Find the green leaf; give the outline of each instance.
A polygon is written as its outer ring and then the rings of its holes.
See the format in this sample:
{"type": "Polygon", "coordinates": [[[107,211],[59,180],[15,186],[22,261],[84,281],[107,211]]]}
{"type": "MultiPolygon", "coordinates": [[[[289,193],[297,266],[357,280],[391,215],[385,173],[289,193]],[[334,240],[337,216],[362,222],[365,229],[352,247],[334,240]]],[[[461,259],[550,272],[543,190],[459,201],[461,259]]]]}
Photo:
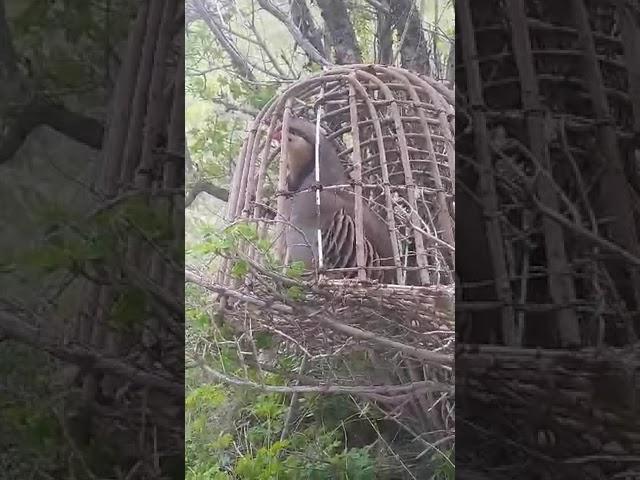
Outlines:
{"type": "Polygon", "coordinates": [[[258,401],[254,404],[251,410],[254,415],[261,420],[274,419],[280,416],[284,413],[286,407],[282,403],[279,397],[275,395],[262,395],[258,397],[258,401]]]}
{"type": "Polygon", "coordinates": [[[221,406],[226,400],[226,396],[221,386],[215,385],[204,385],[198,388],[197,388],[187,395],[185,402],[185,408],[188,410],[196,410],[204,408],[216,408],[221,406]]]}
{"type": "Polygon", "coordinates": [[[104,232],[105,233],[92,235],[87,242],[85,252],[84,259],[93,261],[102,260],[110,256],[116,251],[116,244],[114,236],[104,232]]]}
{"type": "Polygon", "coordinates": [[[251,241],[258,241],[258,236],[257,227],[254,225],[244,223],[240,223],[233,226],[228,231],[233,235],[240,238],[251,241]]]}
{"type": "Polygon", "coordinates": [[[256,243],[256,245],[261,252],[263,253],[267,253],[271,250],[272,246],[273,245],[271,240],[267,239],[259,239],[256,243]]]}
{"type": "Polygon", "coordinates": [[[297,279],[301,277],[305,270],[305,266],[304,262],[300,261],[296,261],[287,266],[286,275],[291,278],[297,279]]]}
{"type": "Polygon", "coordinates": [[[235,243],[231,237],[211,237],[205,242],[196,245],[187,251],[188,254],[212,255],[221,255],[229,252],[235,247],[235,243]]]}
{"type": "Polygon", "coordinates": [[[241,279],[245,277],[249,271],[249,265],[246,261],[242,260],[236,260],[233,265],[231,269],[231,275],[236,278],[241,279]]]}
{"type": "MultiPolygon", "coordinates": [[[[79,85],[79,83],[84,81],[87,73],[85,66],[75,61],[71,60],[72,61],[64,61],[57,64],[52,70],[52,77],[61,84],[68,87],[79,85]]],[[[71,43],[77,41],[77,39],[70,39],[71,43]]]]}
{"type": "Polygon", "coordinates": [[[298,286],[292,286],[287,289],[287,295],[291,300],[298,301],[303,299],[304,297],[304,291],[298,286]]]}
{"type": "Polygon", "coordinates": [[[186,312],[188,319],[189,317],[197,327],[202,330],[206,330],[210,327],[211,321],[209,316],[206,312],[196,309],[191,309],[186,312]]]}
{"type": "Polygon", "coordinates": [[[233,443],[234,437],[230,433],[226,433],[220,432],[218,438],[209,444],[209,447],[214,450],[223,450],[230,447],[233,443]]]}
{"type": "Polygon", "coordinates": [[[271,348],[274,344],[273,339],[273,335],[268,332],[256,332],[254,335],[255,344],[258,349],[266,349],[271,348]]]}

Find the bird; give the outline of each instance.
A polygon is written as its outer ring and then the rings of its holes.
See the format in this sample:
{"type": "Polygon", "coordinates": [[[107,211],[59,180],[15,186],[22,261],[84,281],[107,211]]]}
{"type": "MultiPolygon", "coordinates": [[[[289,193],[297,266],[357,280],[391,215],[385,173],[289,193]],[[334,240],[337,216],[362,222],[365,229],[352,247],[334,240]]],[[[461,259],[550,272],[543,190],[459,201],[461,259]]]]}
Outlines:
{"type": "MultiPolygon", "coordinates": [[[[321,230],[324,266],[328,269],[357,267],[356,246],[355,196],[353,192],[343,189],[320,189],[320,214],[318,218],[315,192],[312,188],[315,184],[315,157],[316,125],[302,118],[292,117],[286,139],[288,143],[287,188],[294,193],[291,204],[290,224],[285,232],[290,262],[301,261],[310,269],[317,264],[318,254],[317,229],[321,230]]],[[[394,267],[394,260],[390,234],[387,225],[373,211],[367,203],[363,201],[363,219],[365,267],[394,267]]],[[[321,132],[319,136],[319,147],[320,187],[350,184],[350,180],[340,161],[336,145],[321,132]]],[[[368,271],[368,278],[386,283],[393,283],[394,269],[368,271]]],[[[272,138],[282,143],[282,130],[278,129],[272,138]]],[[[350,278],[358,273],[354,271],[344,275],[350,278]]]]}
{"type": "MultiPolygon", "coordinates": [[[[289,122],[288,143],[288,149],[289,155],[287,184],[290,191],[300,191],[302,182],[308,180],[315,184],[315,159],[316,125],[310,121],[297,117],[292,117],[289,122]]],[[[336,185],[344,185],[349,183],[349,179],[340,161],[335,143],[328,139],[321,130],[319,138],[320,174],[320,184],[325,186],[336,185]]],[[[281,143],[282,129],[278,129],[272,137],[281,143]]]]}

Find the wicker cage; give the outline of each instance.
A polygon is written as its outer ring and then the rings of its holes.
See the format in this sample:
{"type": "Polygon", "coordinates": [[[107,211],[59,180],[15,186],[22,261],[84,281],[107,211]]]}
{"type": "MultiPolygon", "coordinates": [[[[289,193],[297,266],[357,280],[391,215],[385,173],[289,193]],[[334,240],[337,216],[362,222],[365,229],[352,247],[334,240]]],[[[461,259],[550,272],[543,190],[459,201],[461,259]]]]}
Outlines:
{"type": "Polygon", "coordinates": [[[456,393],[461,411],[457,463],[458,472],[481,471],[493,478],[636,478],[638,461],[624,463],[625,454],[637,453],[638,427],[623,428],[638,409],[637,342],[639,330],[638,233],[638,133],[640,125],[640,62],[637,53],[640,42],[640,13],[637,2],[595,0],[483,2],[459,1],[456,5],[457,169],[457,322],[456,393]],[[606,450],[607,461],[595,460],[606,450]]]}
{"type": "MultiPolygon", "coordinates": [[[[386,284],[367,281],[364,265],[358,264],[358,279],[330,280],[326,276],[331,270],[316,271],[315,289],[319,302],[325,293],[352,305],[345,314],[355,322],[365,323],[370,330],[376,316],[389,317],[402,326],[398,334],[407,342],[421,348],[433,343],[432,330],[452,329],[452,302],[454,278],[453,178],[454,172],[453,125],[454,119],[453,94],[442,84],[399,68],[374,65],[353,65],[336,67],[295,83],[265,107],[256,118],[243,145],[233,178],[228,209],[228,219],[230,223],[248,221],[257,224],[260,237],[272,239],[281,260],[285,257],[287,245],[282,234],[292,193],[285,190],[286,165],[279,147],[268,141],[275,130],[286,124],[292,115],[314,121],[318,119],[327,136],[340,146],[339,156],[351,179],[351,185],[337,186],[355,192],[357,217],[358,201],[365,202],[388,224],[393,246],[396,284],[386,284]],[[406,286],[407,271],[417,271],[417,285],[406,286]],[[413,267],[408,258],[413,252],[413,267]]],[[[292,333],[297,339],[302,335],[313,343],[330,337],[317,335],[317,328],[302,328],[298,324],[292,333]]],[[[247,243],[243,258],[258,269],[263,260],[259,251],[247,243]]],[[[238,287],[240,283],[229,274],[231,263],[227,261],[221,270],[221,284],[238,287]]],[[[279,320],[269,323],[291,328],[290,320],[281,308],[279,320]]],[[[260,293],[262,285],[253,283],[249,288],[260,293]]]]}
{"type": "MultiPolygon", "coordinates": [[[[353,183],[341,188],[350,188],[387,222],[392,239],[398,283],[404,283],[407,247],[411,245],[414,250],[421,285],[444,285],[452,283],[454,231],[453,226],[453,187],[454,167],[452,94],[442,85],[398,68],[362,65],[335,68],[294,84],[259,114],[244,145],[237,165],[229,205],[229,218],[245,217],[286,219],[286,206],[289,195],[285,190],[286,165],[280,161],[277,169],[269,166],[273,158],[283,156],[265,139],[291,115],[315,121],[318,116],[329,137],[342,147],[339,156],[353,183]]],[[[279,247],[281,255],[286,247],[283,239],[279,247]]]]}
{"type": "Polygon", "coordinates": [[[365,395],[383,409],[390,418],[408,418],[415,437],[413,459],[433,441],[443,438],[450,443],[453,437],[453,359],[454,231],[453,227],[454,125],[453,94],[444,85],[399,68],[375,65],[351,65],[335,67],[293,84],[264,107],[250,127],[236,166],[228,207],[228,220],[231,226],[248,223],[256,228],[259,240],[269,239],[280,263],[275,266],[263,249],[257,248],[254,237],[241,243],[242,247],[225,256],[217,283],[203,281],[205,275],[189,272],[202,286],[221,295],[225,322],[240,330],[243,340],[262,330],[279,338],[278,355],[294,351],[306,358],[306,370],[320,384],[331,382],[366,389],[365,395]],[[287,222],[287,203],[292,195],[285,190],[286,165],[280,150],[269,140],[277,127],[286,130],[291,115],[319,123],[339,148],[339,156],[352,181],[341,187],[355,192],[356,212],[360,201],[382,217],[392,237],[396,283],[388,284],[367,280],[367,270],[359,263],[356,278],[330,278],[331,270],[316,270],[311,277],[291,278],[283,274],[282,266],[287,250],[281,233],[287,222]],[[239,260],[247,267],[240,279],[233,271],[239,260]],[[419,272],[413,285],[407,285],[407,271],[419,272]],[[407,252],[412,253],[416,263],[412,266],[407,252]]]}
{"type": "Polygon", "coordinates": [[[553,2],[511,2],[506,10],[495,1],[492,9],[474,9],[468,1],[458,4],[459,56],[457,79],[460,112],[457,145],[461,183],[458,190],[459,219],[458,264],[462,295],[459,310],[471,311],[477,328],[467,331],[469,341],[490,342],[490,331],[499,343],[547,347],[588,344],[623,344],[638,337],[640,299],[638,213],[640,185],[635,137],[640,125],[640,78],[638,74],[638,10],[623,2],[592,1],[553,2]],[[482,316],[501,319],[501,325],[482,323],[482,316]],[[473,249],[473,258],[460,257],[473,249]],[[483,245],[479,238],[490,239],[483,245]]]}

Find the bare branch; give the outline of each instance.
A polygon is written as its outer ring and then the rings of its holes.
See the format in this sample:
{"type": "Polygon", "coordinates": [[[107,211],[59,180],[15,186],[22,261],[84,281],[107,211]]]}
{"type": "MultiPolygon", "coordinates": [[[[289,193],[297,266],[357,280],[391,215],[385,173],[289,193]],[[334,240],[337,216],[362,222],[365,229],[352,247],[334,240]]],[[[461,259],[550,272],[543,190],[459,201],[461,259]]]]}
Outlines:
{"type": "Polygon", "coordinates": [[[537,198],[534,197],[533,200],[539,211],[559,224],[592,243],[601,247],[606,250],[618,255],[631,264],[640,267],[640,258],[635,255],[631,252],[620,246],[595,233],[579,224],[567,218],[559,212],[548,207],[537,198]]]}
{"type": "MultiPolygon", "coordinates": [[[[245,37],[246,40],[258,46],[263,54],[264,53],[269,60],[271,64],[281,78],[285,79],[287,78],[287,74],[281,66],[279,61],[275,57],[260,34],[255,23],[255,15],[252,14],[251,20],[246,19],[244,15],[240,9],[236,7],[239,15],[243,20],[246,27],[250,29],[255,38],[245,37]]],[[[241,38],[239,33],[233,33],[241,38]]],[[[252,1],[252,9],[254,5],[252,1]]],[[[263,63],[265,63],[263,57],[263,63]]]]}
{"type": "Polygon", "coordinates": [[[311,13],[305,0],[292,0],[291,5],[291,16],[295,25],[299,28],[301,32],[321,54],[325,57],[327,56],[326,49],[323,40],[323,36],[321,31],[316,25],[311,13]]]}
{"type": "Polygon", "coordinates": [[[310,41],[305,37],[297,26],[291,21],[287,15],[283,12],[269,0],[258,0],[259,5],[275,17],[288,28],[294,39],[301,47],[305,52],[311,61],[315,62],[323,66],[330,66],[333,64],[324,57],[310,41]]]}
{"type": "Polygon", "coordinates": [[[320,8],[331,38],[331,42],[334,48],[336,62],[339,64],[352,64],[361,63],[362,59],[352,22],[349,15],[349,12],[344,1],[334,0],[317,0],[317,3],[320,8]]]}
{"type": "Polygon", "coordinates": [[[62,134],[94,149],[101,149],[104,132],[104,127],[102,123],[95,119],[69,110],[62,105],[40,100],[37,100],[28,105],[13,117],[0,140],[0,163],[6,162],[16,153],[30,133],[40,125],[45,125],[50,127],[62,134]]]}
{"type": "Polygon", "coordinates": [[[189,189],[185,198],[185,207],[189,207],[201,193],[206,193],[222,201],[227,202],[229,197],[229,190],[217,186],[206,180],[198,180],[189,189]]]}
{"type": "Polygon", "coordinates": [[[377,334],[335,321],[325,316],[321,316],[320,321],[328,326],[332,329],[349,335],[362,340],[367,340],[373,343],[397,350],[415,358],[422,360],[426,363],[433,364],[440,366],[444,365],[449,366],[453,364],[453,358],[451,355],[434,352],[404,344],[381,336],[377,334]]]}
{"type": "Polygon", "coordinates": [[[251,67],[244,56],[238,50],[233,41],[226,36],[223,28],[218,17],[210,12],[207,7],[204,0],[193,0],[193,7],[200,17],[207,25],[214,36],[220,45],[229,56],[234,68],[239,75],[247,80],[254,81],[256,80],[251,67]]]}
{"type": "Polygon", "coordinates": [[[379,10],[387,14],[391,14],[391,10],[388,4],[384,4],[383,1],[375,0],[366,0],[367,3],[379,10]]]}
{"type": "MultiPolygon", "coordinates": [[[[16,315],[4,310],[0,312],[0,332],[6,337],[46,352],[63,361],[77,365],[86,371],[93,371],[108,372],[115,375],[124,377],[139,385],[145,385],[168,393],[172,395],[182,397],[184,393],[184,388],[182,384],[163,375],[143,370],[125,363],[118,359],[112,358],[79,345],[61,345],[58,339],[52,337],[40,329],[31,325],[25,320],[21,319],[16,315]]],[[[42,318],[38,323],[44,325],[50,323],[42,318]]]]}
{"type": "Polygon", "coordinates": [[[63,106],[42,98],[35,98],[28,103],[25,99],[26,85],[19,71],[18,61],[11,37],[11,33],[6,19],[4,2],[0,0],[0,85],[3,108],[2,113],[4,117],[0,126],[0,163],[6,162],[17,152],[29,134],[37,127],[41,125],[46,125],[71,138],[92,148],[97,149],[101,148],[104,127],[98,120],[70,111],[63,106]],[[16,104],[21,101],[28,104],[19,109],[16,104]],[[10,108],[5,107],[11,103],[15,105],[10,108]]]}
{"type": "Polygon", "coordinates": [[[309,393],[332,394],[366,394],[375,393],[385,395],[395,395],[405,393],[442,392],[451,393],[454,386],[428,380],[414,382],[402,385],[364,385],[360,386],[342,385],[310,385],[288,386],[277,386],[260,384],[255,382],[230,375],[214,370],[201,360],[193,358],[197,364],[216,381],[230,384],[242,387],[246,387],[270,393],[309,393]]]}
{"type": "Polygon", "coordinates": [[[450,368],[453,363],[452,355],[432,351],[404,344],[389,338],[334,320],[325,307],[319,308],[299,303],[293,306],[277,301],[266,301],[261,299],[256,295],[240,292],[228,287],[219,284],[209,279],[204,275],[192,269],[188,269],[185,274],[185,280],[190,283],[194,283],[221,296],[230,297],[258,308],[265,314],[269,311],[281,314],[295,315],[299,318],[315,319],[333,331],[342,333],[359,340],[363,340],[375,345],[393,349],[429,364],[441,367],[450,368]]]}
{"type": "Polygon", "coordinates": [[[193,283],[219,295],[232,297],[258,307],[263,308],[270,308],[278,312],[290,314],[294,312],[293,307],[279,303],[268,303],[255,297],[238,292],[234,290],[215,283],[211,281],[202,275],[192,270],[187,270],[185,273],[185,281],[188,283],[193,283]]]}
{"type": "Polygon", "coordinates": [[[393,55],[393,32],[392,28],[393,22],[390,9],[387,5],[377,11],[377,24],[376,28],[377,36],[377,45],[378,49],[377,58],[378,63],[386,65],[390,65],[392,63],[393,55]]]}
{"type": "Polygon", "coordinates": [[[224,106],[226,111],[228,112],[232,111],[241,113],[249,116],[253,119],[259,112],[258,110],[250,106],[246,105],[240,105],[226,99],[222,97],[217,97],[212,99],[213,102],[218,104],[224,106]]]}

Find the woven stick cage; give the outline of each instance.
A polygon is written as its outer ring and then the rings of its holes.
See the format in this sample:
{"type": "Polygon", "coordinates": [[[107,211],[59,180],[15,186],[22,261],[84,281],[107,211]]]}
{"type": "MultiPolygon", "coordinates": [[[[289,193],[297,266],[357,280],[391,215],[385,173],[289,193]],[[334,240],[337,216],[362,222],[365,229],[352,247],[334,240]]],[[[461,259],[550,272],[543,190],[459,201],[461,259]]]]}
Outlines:
{"type": "MultiPolygon", "coordinates": [[[[414,294],[433,298],[416,309],[430,323],[441,314],[450,313],[454,263],[453,194],[452,178],[454,165],[453,134],[453,95],[444,85],[398,68],[373,65],[339,66],[296,83],[266,106],[251,126],[235,170],[228,209],[228,221],[235,222],[249,219],[258,223],[261,236],[270,235],[283,258],[287,247],[282,234],[283,226],[288,220],[288,205],[293,194],[285,189],[287,168],[281,150],[269,141],[273,132],[283,126],[292,115],[314,121],[318,118],[328,137],[342,147],[339,155],[352,183],[336,187],[355,191],[356,224],[363,221],[358,216],[358,204],[365,203],[386,222],[392,241],[397,284],[371,286],[380,298],[387,295],[390,309],[397,305],[411,320],[410,310],[414,310],[414,294]],[[419,288],[405,285],[408,270],[417,271],[419,288]],[[407,266],[411,252],[416,265],[407,266]]],[[[325,282],[344,289],[351,285],[358,291],[363,284],[346,281],[325,282]]],[[[358,255],[358,280],[366,280],[366,268],[358,255]]],[[[227,264],[222,270],[223,283],[233,284],[227,264]]],[[[363,227],[356,228],[356,244],[361,246],[363,227]]],[[[257,252],[249,247],[245,253],[255,260],[257,252]]],[[[328,270],[319,273],[333,273],[328,270]]]]}
{"type": "MultiPolygon", "coordinates": [[[[475,459],[459,457],[460,462],[485,464],[500,458],[519,458],[530,476],[534,471],[546,478],[611,478],[631,465],[616,461],[625,453],[638,452],[638,428],[625,428],[621,435],[612,435],[638,407],[637,361],[630,362],[640,330],[639,311],[640,304],[638,215],[640,184],[638,172],[638,133],[640,129],[640,11],[637,2],[576,0],[564,2],[543,1],[481,2],[462,0],[456,3],[457,53],[456,85],[458,178],[457,339],[461,351],[457,359],[457,393],[467,418],[458,421],[471,426],[463,435],[471,444],[458,446],[458,452],[477,452],[475,459]],[[608,464],[568,461],[573,457],[596,455],[615,444],[608,464]],[[636,400],[618,392],[616,401],[607,391],[613,382],[630,389],[636,400]],[[588,348],[576,353],[553,350],[561,347],[588,348]],[[469,343],[504,345],[468,348],[469,343]],[[525,419],[514,429],[514,419],[525,419]]],[[[506,478],[516,478],[525,473],[512,466],[504,470],[506,478]]]]}
{"type": "MultiPolygon", "coordinates": [[[[365,204],[386,223],[393,244],[395,284],[384,284],[369,280],[360,255],[356,271],[316,270],[314,277],[304,283],[304,296],[293,301],[276,294],[277,286],[295,288],[297,283],[267,271],[265,255],[251,242],[234,258],[228,258],[221,269],[217,290],[224,297],[225,318],[245,332],[263,330],[276,334],[288,347],[317,360],[331,358],[331,362],[354,350],[366,350],[377,363],[365,383],[416,383],[424,416],[430,408],[426,396],[437,394],[425,385],[433,380],[442,393],[451,393],[452,379],[454,224],[453,182],[454,170],[454,124],[453,93],[442,84],[400,68],[376,65],[351,65],[332,68],[295,83],[265,106],[251,125],[236,166],[228,208],[228,219],[231,224],[247,222],[257,225],[260,239],[268,238],[282,261],[288,248],[282,234],[288,220],[289,203],[296,200],[286,186],[286,152],[269,140],[279,127],[286,131],[292,115],[319,124],[338,148],[341,161],[350,178],[350,184],[335,187],[354,192],[357,245],[362,245],[362,218],[357,215],[365,204]],[[241,259],[251,270],[241,281],[233,276],[233,266],[241,259]],[[411,364],[413,370],[398,375],[397,366],[411,364]],[[407,285],[410,272],[415,272],[413,285],[407,285]]],[[[451,433],[451,404],[444,400],[436,409],[438,426],[451,433]]]]}
{"type": "Polygon", "coordinates": [[[113,257],[118,280],[107,284],[89,279],[84,284],[84,304],[79,314],[67,325],[64,341],[69,353],[65,356],[80,365],[92,365],[87,375],[77,375],[74,384],[67,387],[82,398],[76,405],[70,400],[66,407],[69,420],[81,424],[94,444],[116,448],[105,459],[106,476],[112,476],[114,468],[155,479],[183,458],[184,431],[182,427],[184,388],[184,325],[180,300],[184,294],[181,259],[184,246],[184,205],[180,203],[184,186],[184,107],[183,6],[173,1],[140,3],[136,17],[132,24],[111,107],[102,150],[103,161],[94,188],[103,203],[96,212],[108,212],[132,199],[147,216],[151,212],[168,228],[161,239],[147,234],[136,218],[124,230],[109,233],[121,241],[114,245],[113,257]],[[139,319],[136,315],[135,328],[122,327],[117,313],[134,288],[152,291],[154,296],[173,306],[170,315],[146,308],[139,319]],[[160,351],[163,359],[162,365],[154,358],[160,351]]]}
{"type": "Polygon", "coordinates": [[[404,283],[406,258],[403,248],[412,243],[421,285],[446,285],[452,283],[454,231],[453,226],[453,187],[454,167],[452,94],[442,85],[397,68],[377,66],[354,66],[336,68],[294,84],[260,113],[252,126],[235,171],[229,205],[229,217],[274,218],[287,220],[286,163],[281,157],[278,170],[268,171],[271,160],[281,152],[269,143],[270,135],[292,115],[315,121],[319,113],[321,125],[330,131],[329,137],[343,147],[339,156],[352,181],[351,186],[356,194],[356,209],[358,200],[365,201],[387,222],[393,245],[395,264],[398,268],[398,283],[404,283]],[[277,188],[274,204],[273,187],[277,188]]]}
{"type": "MultiPolygon", "coordinates": [[[[557,346],[606,343],[619,344],[638,338],[640,287],[637,277],[639,252],[637,142],[633,141],[640,125],[640,80],[635,49],[639,38],[637,8],[615,6],[615,2],[541,2],[515,2],[507,10],[474,10],[467,1],[458,3],[461,59],[457,80],[460,110],[468,113],[459,118],[458,153],[461,184],[458,193],[461,215],[458,224],[468,235],[459,235],[459,242],[474,243],[474,262],[459,257],[461,287],[466,299],[494,300],[483,307],[495,318],[502,319],[496,339],[508,345],[557,346]],[[496,278],[488,295],[483,283],[488,278],[496,278]],[[477,241],[482,236],[491,239],[488,245],[477,241]],[[541,315],[552,320],[542,326],[541,315]]],[[[465,309],[465,301],[458,303],[461,311],[465,309]]],[[[459,249],[459,256],[470,249],[459,249]]]]}

